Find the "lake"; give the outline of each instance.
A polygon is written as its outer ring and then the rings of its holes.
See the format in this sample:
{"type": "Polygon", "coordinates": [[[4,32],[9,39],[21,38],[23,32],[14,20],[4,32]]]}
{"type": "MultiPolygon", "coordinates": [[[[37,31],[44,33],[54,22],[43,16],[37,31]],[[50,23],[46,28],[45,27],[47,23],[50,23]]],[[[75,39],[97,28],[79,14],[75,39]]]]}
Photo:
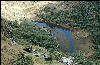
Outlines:
{"type": "MultiPolygon", "coordinates": [[[[71,31],[69,30],[64,29],[59,27],[50,25],[42,22],[36,21],[31,22],[37,26],[37,27],[41,27],[45,29],[50,32],[51,36],[58,41],[59,45],[58,48],[62,51],[67,53],[67,52],[71,54],[75,52],[75,45],[78,44],[85,44],[85,41],[83,41],[79,42],[74,39],[71,31]]],[[[77,48],[76,48],[77,50],[79,49],[77,48]]]]}

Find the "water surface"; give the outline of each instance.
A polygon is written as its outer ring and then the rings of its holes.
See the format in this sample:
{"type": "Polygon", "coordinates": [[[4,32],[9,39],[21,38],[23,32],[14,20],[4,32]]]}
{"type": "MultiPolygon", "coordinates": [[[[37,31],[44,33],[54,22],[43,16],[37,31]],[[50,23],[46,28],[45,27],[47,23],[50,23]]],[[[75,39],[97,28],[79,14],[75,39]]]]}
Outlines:
{"type": "MultiPolygon", "coordinates": [[[[73,38],[72,33],[70,30],[66,30],[62,28],[54,27],[50,25],[45,24],[47,23],[43,23],[35,21],[32,23],[35,24],[37,26],[42,26],[43,28],[47,28],[48,30],[49,31],[50,31],[51,36],[55,38],[56,38],[56,39],[59,43],[59,49],[65,52],[69,52],[70,54],[74,53],[75,48],[74,50],[74,44],[76,44],[76,42],[73,38]]],[[[82,42],[77,42],[80,43],[84,43],[82,42]]]]}

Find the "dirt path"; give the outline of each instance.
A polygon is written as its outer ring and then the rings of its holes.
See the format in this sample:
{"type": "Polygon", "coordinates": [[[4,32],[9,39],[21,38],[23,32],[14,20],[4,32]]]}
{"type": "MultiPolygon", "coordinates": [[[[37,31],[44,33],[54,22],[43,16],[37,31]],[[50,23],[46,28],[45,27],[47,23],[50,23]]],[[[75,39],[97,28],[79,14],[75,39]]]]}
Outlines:
{"type": "Polygon", "coordinates": [[[40,9],[44,8],[44,6],[50,3],[57,3],[57,1],[41,1],[34,3],[34,1],[1,1],[1,16],[9,20],[13,20],[11,21],[16,20],[18,20],[22,18],[32,19],[36,19],[35,17],[35,15],[36,17],[35,12],[40,10],[40,9]]]}

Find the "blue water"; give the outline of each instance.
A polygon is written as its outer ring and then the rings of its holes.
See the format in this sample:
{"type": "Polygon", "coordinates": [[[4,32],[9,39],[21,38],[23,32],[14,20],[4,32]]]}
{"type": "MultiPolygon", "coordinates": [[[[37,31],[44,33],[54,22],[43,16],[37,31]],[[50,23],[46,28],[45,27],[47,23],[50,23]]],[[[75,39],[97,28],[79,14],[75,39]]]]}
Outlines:
{"type": "Polygon", "coordinates": [[[54,36],[58,33],[54,31],[55,32],[51,32],[51,35],[54,36]]]}
{"type": "MultiPolygon", "coordinates": [[[[66,40],[70,40],[71,44],[69,45],[71,46],[70,53],[71,55],[74,51],[74,45],[75,41],[71,39],[72,35],[71,31],[60,28],[54,27],[52,27],[52,28],[58,31],[65,33],[66,39],[66,40]]],[[[36,21],[32,23],[35,24],[37,26],[42,26],[46,28],[51,28],[51,26],[48,25],[44,23],[36,22],[36,21]]],[[[51,32],[51,35],[53,36],[58,32],[51,32]]],[[[63,37],[64,37],[64,36],[63,35],[63,37]]]]}
{"type": "Polygon", "coordinates": [[[66,40],[70,40],[71,44],[69,45],[71,46],[70,53],[72,54],[74,51],[74,43],[75,41],[71,39],[72,35],[71,31],[59,28],[55,27],[56,30],[64,32],[66,36],[66,40]]]}
{"type": "Polygon", "coordinates": [[[45,23],[33,22],[31,22],[37,26],[42,26],[46,28],[50,28],[50,26],[49,26],[45,23]]]}

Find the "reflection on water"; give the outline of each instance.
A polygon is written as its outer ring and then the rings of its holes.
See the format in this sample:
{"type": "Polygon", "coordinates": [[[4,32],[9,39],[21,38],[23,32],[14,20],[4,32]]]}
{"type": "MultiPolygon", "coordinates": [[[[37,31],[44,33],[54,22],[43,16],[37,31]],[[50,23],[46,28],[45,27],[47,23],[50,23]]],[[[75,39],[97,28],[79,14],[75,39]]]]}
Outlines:
{"type": "MultiPolygon", "coordinates": [[[[35,24],[37,26],[42,26],[44,28],[48,28],[48,31],[50,31],[52,37],[57,38],[55,39],[59,42],[59,46],[60,50],[64,51],[65,53],[67,51],[71,53],[72,54],[73,53],[75,49],[74,48],[74,44],[76,44],[76,41],[73,40],[71,31],[60,28],[56,27],[52,27],[52,26],[45,24],[47,23],[42,23],[35,21],[32,23],[35,24]]],[[[85,43],[83,42],[77,42],[80,43],[85,43]]]]}
{"type": "Polygon", "coordinates": [[[63,34],[62,37],[65,37],[66,36],[66,40],[70,40],[70,47],[71,45],[70,53],[72,54],[74,51],[74,45],[73,47],[74,43],[74,40],[71,39],[72,35],[71,31],[60,28],[55,27],[53,28],[59,31],[64,33],[66,35],[64,36],[63,34]]]}

